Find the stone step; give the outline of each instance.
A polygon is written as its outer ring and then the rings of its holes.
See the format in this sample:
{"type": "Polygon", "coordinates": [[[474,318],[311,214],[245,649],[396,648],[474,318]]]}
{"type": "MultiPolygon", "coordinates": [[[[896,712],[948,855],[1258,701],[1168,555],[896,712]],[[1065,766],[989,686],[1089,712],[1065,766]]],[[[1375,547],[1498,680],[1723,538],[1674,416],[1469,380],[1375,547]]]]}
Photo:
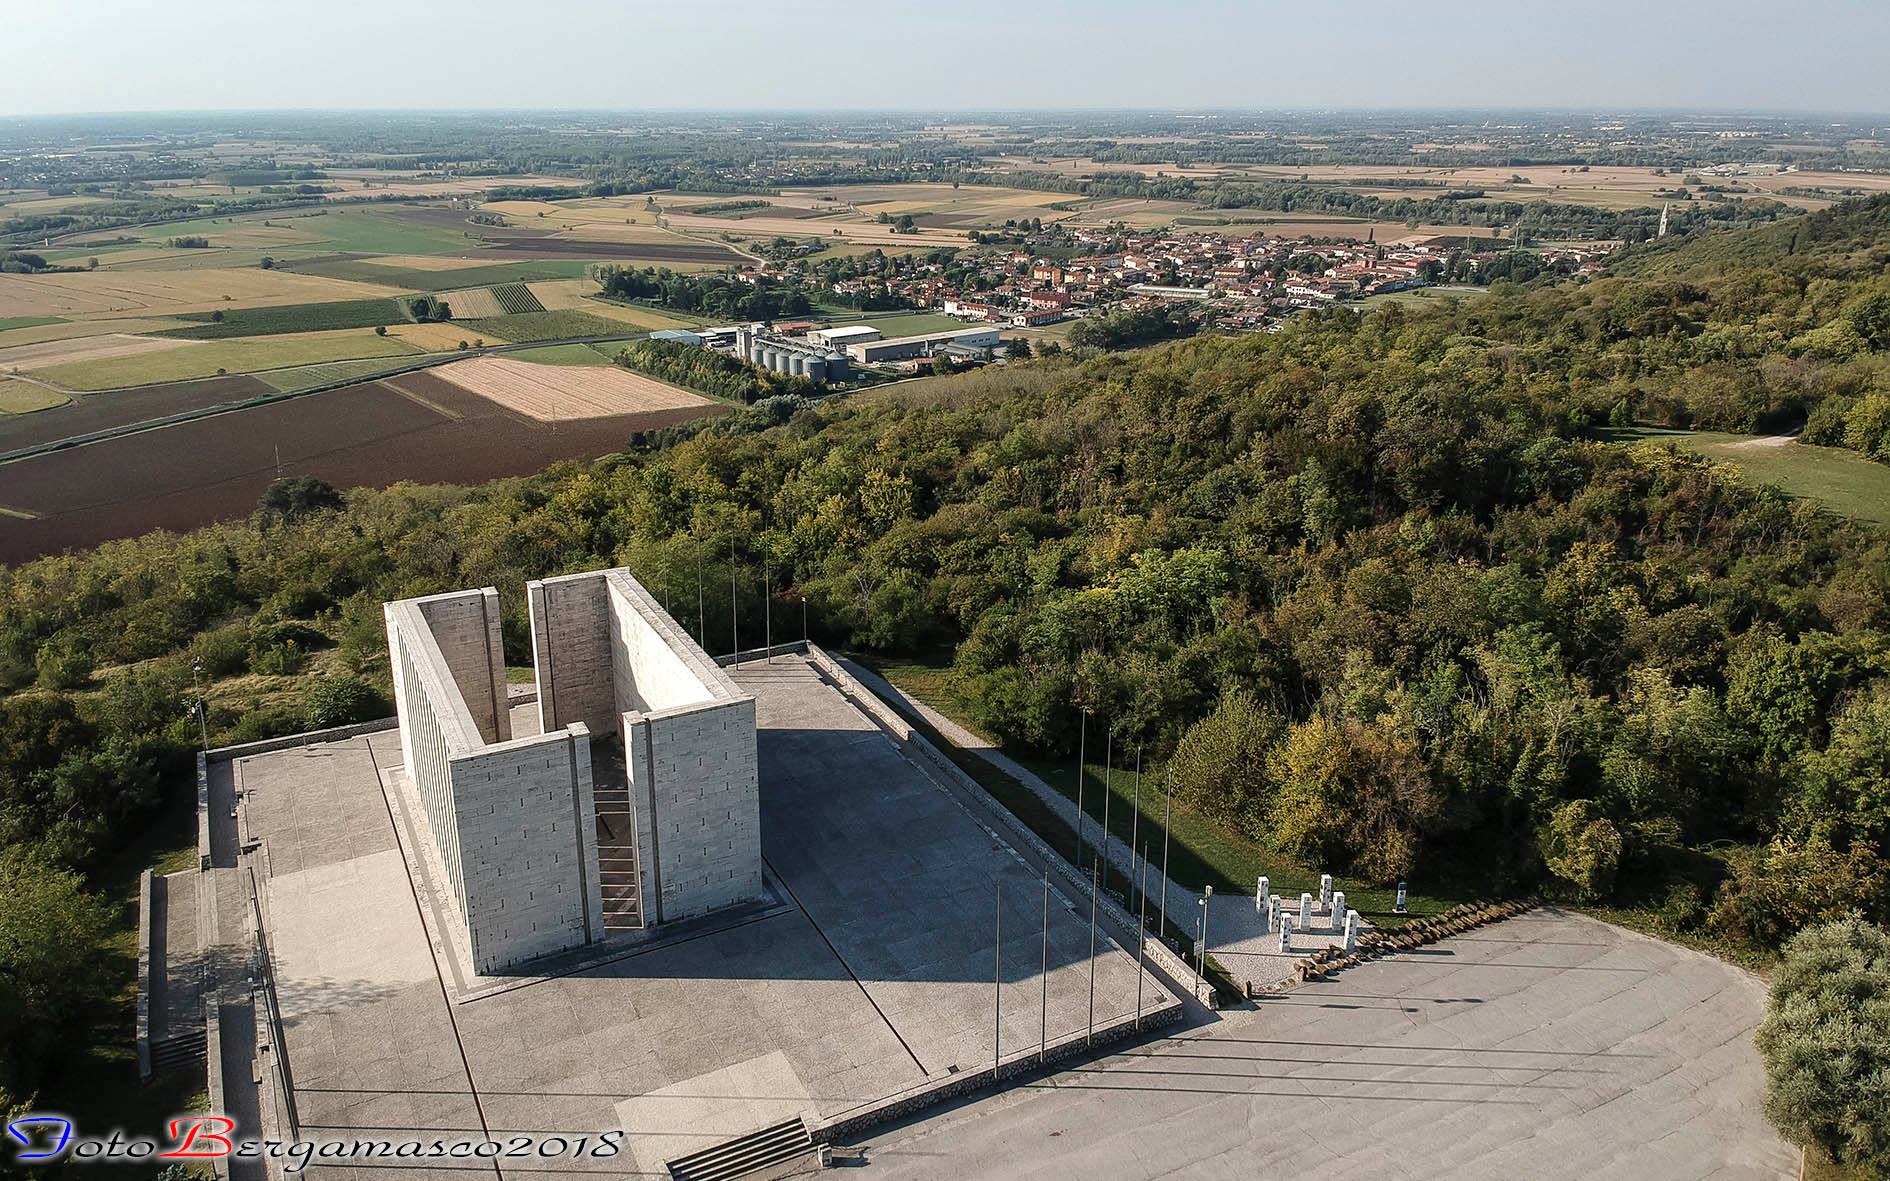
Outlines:
{"type": "Polygon", "coordinates": [[[796,1118],[667,1162],[667,1168],[672,1181],[728,1181],[792,1160],[796,1157],[814,1152],[814,1144],[802,1120],[796,1118]]]}

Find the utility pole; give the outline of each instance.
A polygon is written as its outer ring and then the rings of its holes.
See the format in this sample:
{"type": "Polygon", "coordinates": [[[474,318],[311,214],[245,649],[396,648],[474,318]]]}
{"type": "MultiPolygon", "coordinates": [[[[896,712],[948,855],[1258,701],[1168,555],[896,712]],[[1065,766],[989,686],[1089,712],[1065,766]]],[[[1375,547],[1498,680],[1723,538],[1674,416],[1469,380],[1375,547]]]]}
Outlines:
{"type": "Polygon", "coordinates": [[[1040,1067],[1047,1062],[1047,986],[1048,920],[1049,914],[1048,879],[1047,868],[1042,883],[1042,946],[1040,972],[1040,1067]]]}
{"type": "MultiPolygon", "coordinates": [[[[1131,871],[1133,874],[1136,852],[1139,840],[1140,796],[1142,761],[1142,750],[1139,744],[1136,751],[1136,759],[1132,829],[1130,845],[1131,859],[1131,871]]],[[[1145,889],[1145,880],[1137,890],[1145,889]]]]}
{"type": "Polygon", "coordinates": [[[764,649],[767,663],[772,664],[773,660],[772,646],[771,609],[772,602],[771,585],[771,572],[764,563],[764,649]]]}
{"type": "Polygon", "coordinates": [[[1163,842],[1164,860],[1160,886],[1163,891],[1160,907],[1160,920],[1158,928],[1158,936],[1165,934],[1167,895],[1170,883],[1169,868],[1170,819],[1172,807],[1172,767],[1166,771],[1165,803],[1163,825],[1163,842]]]}
{"type": "Polygon", "coordinates": [[[994,1057],[993,1082],[997,1082],[998,1070],[1001,1059],[1001,976],[1002,972],[1001,955],[1001,879],[996,885],[996,904],[994,922],[994,1057]]]}
{"type": "Polygon", "coordinates": [[[731,535],[731,604],[732,642],[735,668],[740,669],[740,659],[737,587],[736,546],[735,539],[731,535]]]}
{"type": "Polygon", "coordinates": [[[1145,846],[1142,850],[1139,894],[1140,904],[1138,917],[1137,996],[1135,1027],[1139,1030],[1140,1015],[1143,1004],[1145,953],[1146,943],[1146,901],[1147,851],[1145,846]]]}
{"type": "Polygon", "coordinates": [[[1088,1023],[1086,1034],[1086,1045],[1093,1044],[1095,972],[1096,958],[1095,946],[1096,938],[1097,878],[1095,868],[1091,870],[1091,892],[1089,974],[1088,1023]]]}
{"type": "Polygon", "coordinates": [[[1112,787],[1112,751],[1113,723],[1106,731],[1105,779],[1104,784],[1105,801],[1099,845],[1099,857],[1100,871],[1106,879],[1108,863],[1108,846],[1110,838],[1109,822],[1113,792],[1112,787]]]}
{"type": "Polygon", "coordinates": [[[1086,735],[1089,712],[1087,708],[1082,708],[1079,726],[1079,755],[1076,778],[1076,864],[1080,867],[1083,862],[1085,814],[1083,803],[1086,751],[1086,735]]]}

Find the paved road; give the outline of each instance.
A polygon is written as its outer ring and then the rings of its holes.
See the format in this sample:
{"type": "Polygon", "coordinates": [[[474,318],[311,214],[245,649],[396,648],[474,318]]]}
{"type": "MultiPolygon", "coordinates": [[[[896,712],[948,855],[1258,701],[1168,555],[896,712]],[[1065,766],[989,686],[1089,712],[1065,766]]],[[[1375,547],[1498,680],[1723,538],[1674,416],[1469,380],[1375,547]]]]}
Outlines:
{"type": "Polygon", "coordinates": [[[886,1133],[863,1144],[866,1178],[1242,1178],[1662,1178],[1776,1178],[1796,1175],[1797,1154],[1775,1136],[1760,1112],[1761,1070],[1750,1036],[1764,1009],[1763,983],[1731,965],[1578,915],[1546,910],[1361,967],[1205,1026],[886,1133]]]}

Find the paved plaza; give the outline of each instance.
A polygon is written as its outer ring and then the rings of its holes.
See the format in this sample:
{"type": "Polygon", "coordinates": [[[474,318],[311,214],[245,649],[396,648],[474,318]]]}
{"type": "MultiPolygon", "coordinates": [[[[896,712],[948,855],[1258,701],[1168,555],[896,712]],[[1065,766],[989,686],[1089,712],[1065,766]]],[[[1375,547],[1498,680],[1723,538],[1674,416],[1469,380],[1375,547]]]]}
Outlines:
{"type": "Polygon", "coordinates": [[[863,1176],[889,1179],[1039,1178],[1142,1179],[1147,1178],[1514,1179],[1783,1178],[1797,1176],[1798,1154],[1778,1139],[1760,1110],[1762,1072],[1750,1037],[1764,1010],[1764,985],[1739,968],[1581,916],[1540,910],[1411,952],[1394,954],[1192,1029],[863,1141],[863,1176]]]}
{"type": "MultiPolygon", "coordinates": [[[[1004,927],[1002,1049],[1007,1058],[1086,1029],[1177,1002],[1123,950],[1099,935],[1092,986],[1088,908],[1051,891],[1047,948],[1041,874],[803,658],[783,655],[732,674],[757,699],[767,899],[660,931],[653,937],[595,944],[513,976],[467,974],[445,935],[446,896],[392,785],[401,747],[394,731],[239,759],[230,765],[269,937],[301,1132],[314,1139],[582,1135],[624,1128],[628,1152],[616,1161],[499,1162],[498,1176],[581,1169],[612,1176],[663,1175],[664,1161],[783,1119],[833,1120],[989,1065],[993,1054],[993,929],[1001,884],[1004,927]]],[[[383,1162],[367,1167],[320,1166],[324,1178],[389,1177],[416,1167],[383,1162]]]]}

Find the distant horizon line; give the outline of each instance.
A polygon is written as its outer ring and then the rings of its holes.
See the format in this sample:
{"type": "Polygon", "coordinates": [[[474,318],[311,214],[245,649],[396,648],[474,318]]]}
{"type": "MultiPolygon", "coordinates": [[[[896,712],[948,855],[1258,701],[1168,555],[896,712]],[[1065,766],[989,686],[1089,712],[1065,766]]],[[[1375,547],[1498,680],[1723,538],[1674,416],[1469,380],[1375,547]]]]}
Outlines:
{"type": "Polygon", "coordinates": [[[1144,106],[837,106],[833,107],[681,106],[614,107],[610,106],[334,106],[150,108],[0,114],[0,121],[23,122],[46,120],[156,117],[290,115],[702,115],[725,116],[758,115],[856,116],[871,115],[927,116],[1080,115],[1264,116],[1272,114],[1397,115],[1401,114],[1574,115],[1601,117],[1691,116],[1796,119],[1831,117],[1843,121],[1890,121],[1890,112],[1817,108],[1693,106],[1622,106],[1474,104],[1348,106],[1327,104],[1246,106],[1210,105],[1144,106]]]}

